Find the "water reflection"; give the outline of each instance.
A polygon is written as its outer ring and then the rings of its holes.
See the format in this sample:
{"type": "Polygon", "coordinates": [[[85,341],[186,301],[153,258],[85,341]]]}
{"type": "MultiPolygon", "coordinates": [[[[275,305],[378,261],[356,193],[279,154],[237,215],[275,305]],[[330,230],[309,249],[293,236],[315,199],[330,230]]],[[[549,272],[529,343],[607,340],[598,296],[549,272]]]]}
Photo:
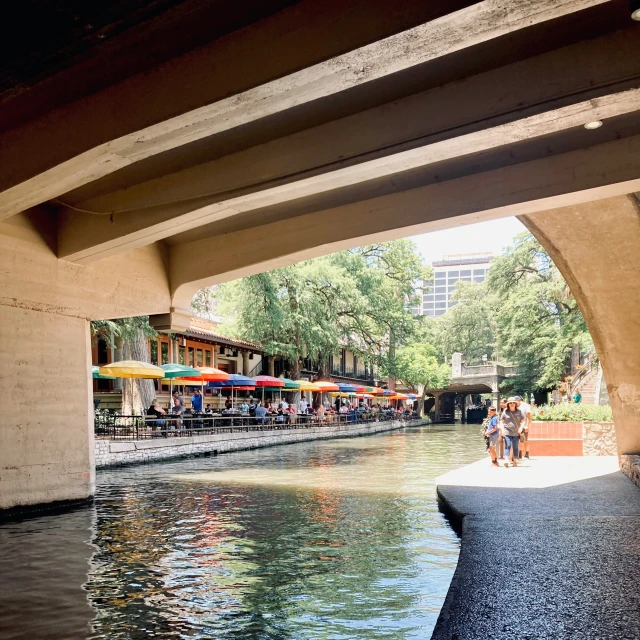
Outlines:
{"type": "MultiPolygon", "coordinates": [[[[176,638],[264,639],[429,638],[457,560],[458,542],[436,508],[433,479],[445,471],[479,458],[483,446],[475,428],[412,429],[374,437],[306,443],[204,459],[101,472],[95,510],[94,556],[85,591],[95,611],[92,639],[176,638]]],[[[55,603],[41,598],[41,610],[55,603]]],[[[52,561],[54,566],[65,563],[65,556],[52,561]]]]}
{"type": "Polygon", "coordinates": [[[38,640],[83,639],[88,637],[91,623],[95,613],[90,604],[85,588],[93,550],[91,540],[95,514],[93,509],[84,508],[63,514],[40,517],[0,526],[0,555],[2,570],[0,581],[0,637],[4,640],[38,640]]]}

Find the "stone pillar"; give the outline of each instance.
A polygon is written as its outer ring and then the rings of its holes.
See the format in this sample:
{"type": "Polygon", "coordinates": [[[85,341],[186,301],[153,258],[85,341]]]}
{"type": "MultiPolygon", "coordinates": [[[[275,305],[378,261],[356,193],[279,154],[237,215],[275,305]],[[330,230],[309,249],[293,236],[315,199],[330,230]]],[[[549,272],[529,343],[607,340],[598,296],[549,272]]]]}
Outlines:
{"type": "Polygon", "coordinates": [[[274,377],[275,373],[275,363],[274,356],[266,356],[264,357],[268,357],[268,375],[274,377]]]}
{"type": "Polygon", "coordinates": [[[243,375],[248,376],[249,376],[250,371],[250,367],[249,352],[247,351],[243,351],[241,352],[242,356],[243,370],[243,375]]]}
{"type": "Polygon", "coordinates": [[[451,375],[455,378],[462,376],[462,360],[463,354],[460,352],[454,352],[452,356],[452,371],[451,375]]]}
{"type": "Polygon", "coordinates": [[[499,407],[500,393],[496,391],[492,393],[492,406],[494,406],[497,410],[499,407]]]}
{"type": "Polygon", "coordinates": [[[0,396],[13,405],[0,419],[0,509],[57,501],[86,499],[94,493],[93,405],[90,374],[91,356],[89,323],[86,319],[12,306],[0,306],[0,396]]]}
{"type": "Polygon", "coordinates": [[[580,306],[598,353],[606,381],[615,424],[619,454],[640,455],[640,203],[634,195],[606,199],[537,213],[520,218],[546,249],[561,272],[580,306]]]}

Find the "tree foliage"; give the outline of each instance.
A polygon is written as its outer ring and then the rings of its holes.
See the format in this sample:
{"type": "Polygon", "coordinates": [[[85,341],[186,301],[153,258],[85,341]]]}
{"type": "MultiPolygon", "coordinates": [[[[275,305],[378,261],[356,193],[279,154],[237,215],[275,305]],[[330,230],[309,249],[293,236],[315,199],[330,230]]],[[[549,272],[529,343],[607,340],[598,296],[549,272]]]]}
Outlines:
{"type": "Polygon", "coordinates": [[[590,337],[578,305],[557,268],[542,247],[530,233],[523,233],[516,237],[512,246],[492,261],[485,284],[458,282],[453,298],[459,303],[440,318],[425,319],[429,341],[436,345],[439,357],[449,359],[454,351],[463,352],[466,363],[479,364],[483,357],[518,365],[518,376],[510,381],[519,391],[526,392],[555,386],[566,374],[573,345],[578,344],[584,351],[593,349],[590,337]]]}
{"type": "Polygon", "coordinates": [[[580,309],[567,284],[547,253],[530,233],[523,233],[516,238],[513,246],[493,261],[487,277],[487,285],[496,297],[497,315],[497,340],[502,358],[519,365],[519,375],[514,384],[522,391],[548,388],[556,385],[567,372],[572,346],[577,343],[584,349],[594,349],[580,309]]]}
{"type": "Polygon", "coordinates": [[[267,353],[285,355],[292,364],[292,378],[298,374],[301,358],[307,357],[326,364],[330,354],[336,353],[340,346],[348,347],[367,362],[380,365],[384,362],[391,370],[394,349],[408,342],[412,334],[415,322],[408,309],[415,295],[415,282],[426,275],[415,246],[410,241],[401,240],[362,247],[289,266],[222,285],[219,290],[220,313],[229,319],[225,330],[245,339],[260,342],[267,353]]]}

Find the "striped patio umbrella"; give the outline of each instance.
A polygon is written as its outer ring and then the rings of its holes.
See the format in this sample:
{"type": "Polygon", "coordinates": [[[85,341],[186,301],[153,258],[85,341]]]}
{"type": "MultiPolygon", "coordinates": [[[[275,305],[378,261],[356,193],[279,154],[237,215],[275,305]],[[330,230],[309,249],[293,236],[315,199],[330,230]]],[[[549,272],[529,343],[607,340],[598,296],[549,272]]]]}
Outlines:
{"type": "Polygon", "coordinates": [[[339,391],[338,385],[330,381],[326,381],[318,380],[313,383],[323,392],[339,391]]]}
{"type": "Polygon", "coordinates": [[[116,378],[135,379],[161,379],[165,377],[165,373],[163,369],[149,363],[132,360],[115,362],[98,368],[98,372],[100,376],[111,376],[116,378]]]}
{"type": "Polygon", "coordinates": [[[256,386],[262,388],[262,400],[264,403],[264,393],[266,389],[272,390],[273,389],[280,389],[285,386],[285,382],[281,379],[266,375],[255,376],[256,386]]]}
{"type": "Polygon", "coordinates": [[[306,381],[299,381],[300,387],[299,386],[300,391],[305,392],[321,392],[322,388],[318,384],[306,381]]]}

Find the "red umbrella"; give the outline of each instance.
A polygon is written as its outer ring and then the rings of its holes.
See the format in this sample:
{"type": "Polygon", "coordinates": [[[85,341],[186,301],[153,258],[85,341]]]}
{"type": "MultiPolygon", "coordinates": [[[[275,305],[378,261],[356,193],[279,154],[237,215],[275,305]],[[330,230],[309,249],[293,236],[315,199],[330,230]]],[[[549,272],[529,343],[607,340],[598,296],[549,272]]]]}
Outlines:
{"type": "Polygon", "coordinates": [[[261,375],[259,376],[255,376],[254,378],[257,387],[285,387],[285,383],[282,379],[273,377],[266,375],[261,375]]]}
{"type": "Polygon", "coordinates": [[[275,387],[280,388],[285,387],[285,382],[281,379],[266,375],[254,376],[254,379],[256,382],[256,387],[262,387],[262,400],[264,403],[264,391],[265,387],[273,388],[275,387]]]}

